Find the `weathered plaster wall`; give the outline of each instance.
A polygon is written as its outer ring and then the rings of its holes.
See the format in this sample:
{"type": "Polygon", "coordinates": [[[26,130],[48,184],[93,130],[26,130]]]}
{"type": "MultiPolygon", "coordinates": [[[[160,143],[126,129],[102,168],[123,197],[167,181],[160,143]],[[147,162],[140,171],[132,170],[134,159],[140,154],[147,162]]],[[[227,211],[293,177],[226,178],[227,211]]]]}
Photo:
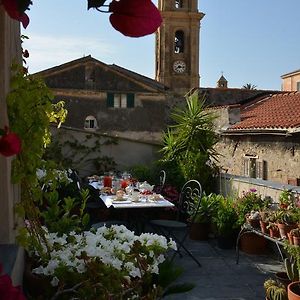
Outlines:
{"type": "MultiPolygon", "coordinates": [[[[135,165],[149,165],[159,157],[158,151],[159,147],[157,144],[134,139],[134,138],[129,139],[122,137],[117,137],[117,144],[105,145],[101,146],[101,155],[112,157],[116,163],[119,170],[128,170],[128,167],[135,165]]],[[[86,141],[85,142],[85,137],[89,132],[82,130],[63,128],[59,128],[60,136],[60,141],[72,140],[72,137],[88,146],[94,145],[94,141],[99,138],[95,136],[86,141]]],[[[84,158],[78,169],[79,175],[82,177],[88,176],[92,174],[97,174],[94,164],[88,159],[96,157],[92,153],[88,156],[84,157],[84,158]]],[[[106,136],[101,136],[101,143],[106,140],[106,136]]],[[[58,132],[54,128],[52,131],[54,135],[58,132]]],[[[78,158],[74,156],[73,158],[75,162],[78,158]]],[[[64,152],[69,152],[65,147],[64,152]]]]}
{"type": "Polygon", "coordinates": [[[289,178],[300,178],[300,144],[299,137],[288,137],[275,135],[273,136],[238,136],[222,137],[220,141],[216,146],[216,150],[220,153],[219,160],[219,165],[230,174],[239,175],[243,175],[243,159],[245,155],[250,155],[257,156],[257,159],[266,161],[267,167],[267,179],[272,181],[279,182],[283,184],[287,184],[289,178]]]}
{"type": "Polygon", "coordinates": [[[297,91],[297,82],[300,82],[300,73],[297,73],[295,74],[285,78],[283,78],[282,83],[282,90],[285,91],[297,91]]]}

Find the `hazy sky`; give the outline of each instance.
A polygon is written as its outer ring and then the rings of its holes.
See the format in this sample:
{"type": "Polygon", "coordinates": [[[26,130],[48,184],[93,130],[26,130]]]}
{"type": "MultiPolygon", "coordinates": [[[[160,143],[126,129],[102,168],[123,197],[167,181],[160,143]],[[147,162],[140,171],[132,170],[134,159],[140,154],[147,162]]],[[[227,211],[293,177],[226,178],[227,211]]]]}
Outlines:
{"type": "MultiPolygon", "coordinates": [[[[200,86],[205,87],[215,87],[222,71],[230,87],[240,87],[247,83],[255,84],[258,88],[280,90],[281,86],[281,75],[295,70],[300,69],[300,41],[299,37],[300,21],[300,0],[199,0],[199,10],[206,14],[201,23],[200,36],[200,86]]],[[[101,13],[95,10],[87,11],[87,0],[33,0],[34,4],[28,14],[30,18],[30,25],[22,33],[30,38],[24,44],[24,48],[28,49],[31,55],[28,60],[29,69],[31,73],[61,64],[90,54],[95,58],[105,63],[110,64],[114,63],[154,79],[154,58],[155,35],[139,38],[131,38],[125,37],[113,29],[109,22],[109,14],[101,13]]]]}

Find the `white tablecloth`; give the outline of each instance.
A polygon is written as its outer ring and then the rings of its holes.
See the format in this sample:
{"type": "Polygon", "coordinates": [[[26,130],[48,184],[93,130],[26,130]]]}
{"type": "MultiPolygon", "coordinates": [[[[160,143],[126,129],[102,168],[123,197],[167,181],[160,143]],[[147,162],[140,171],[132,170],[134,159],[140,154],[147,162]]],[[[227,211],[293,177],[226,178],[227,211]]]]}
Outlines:
{"type": "Polygon", "coordinates": [[[158,207],[156,208],[163,207],[174,207],[174,204],[163,198],[158,200],[149,200],[145,197],[146,198],[141,198],[141,202],[133,202],[130,197],[123,202],[122,201],[114,202],[116,198],[115,194],[111,196],[101,195],[100,198],[108,208],[112,206],[117,209],[128,208],[153,208],[158,207]]]}

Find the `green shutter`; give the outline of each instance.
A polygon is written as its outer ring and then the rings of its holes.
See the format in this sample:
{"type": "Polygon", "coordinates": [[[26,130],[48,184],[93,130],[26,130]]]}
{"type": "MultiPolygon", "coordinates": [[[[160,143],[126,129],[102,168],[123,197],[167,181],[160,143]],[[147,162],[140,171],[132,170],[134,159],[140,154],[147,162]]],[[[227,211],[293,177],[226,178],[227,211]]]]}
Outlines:
{"type": "Polygon", "coordinates": [[[107,107],[114,107],[114,94],[112,93],[107,93],[107,107]]]}
{"type": "Polygon", "coordinates": [[[130,93],[128,93],[127,96],[127,108],[133,108],[134,106],[134,94],[130,93]]]}

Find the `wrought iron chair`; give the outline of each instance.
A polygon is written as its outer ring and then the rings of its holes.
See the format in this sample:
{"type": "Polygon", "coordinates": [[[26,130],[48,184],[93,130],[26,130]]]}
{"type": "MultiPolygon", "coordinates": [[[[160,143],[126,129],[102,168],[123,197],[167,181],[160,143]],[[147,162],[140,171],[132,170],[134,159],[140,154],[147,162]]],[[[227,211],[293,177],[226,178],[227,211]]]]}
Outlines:
{"type": "Polygon", "coordinates": [[[150,220],[150,224],[157,232],[166,236],[170,237],[176,241],[177,245],[177,251],[173,254],[172,261],[177,253],[181,256],[180,249],[184,249],[185,251],[197,264],[200,268],[201,264],[186,247],[184,244],[187,237],[189,233],[189,228],[195,219],[201,203],[202,189],[201,184],[196,180],[188,180],[184,185],[181,190],[179,201],[177,207],[177,216],[176,220],[161,220],[163,219],[150,220]],[[185,230],[182,237],[178,238],[176,234],[177,230],[185,230]]]}
{"type": "Polygon", "coordinates": [[[153,191],[156,193],[163,194],[163,189],[165,185],[166,179],[166,172],[163,170],[161,170],[159,174],[159,177],[158,184],[155,186],[153,191]]]}

